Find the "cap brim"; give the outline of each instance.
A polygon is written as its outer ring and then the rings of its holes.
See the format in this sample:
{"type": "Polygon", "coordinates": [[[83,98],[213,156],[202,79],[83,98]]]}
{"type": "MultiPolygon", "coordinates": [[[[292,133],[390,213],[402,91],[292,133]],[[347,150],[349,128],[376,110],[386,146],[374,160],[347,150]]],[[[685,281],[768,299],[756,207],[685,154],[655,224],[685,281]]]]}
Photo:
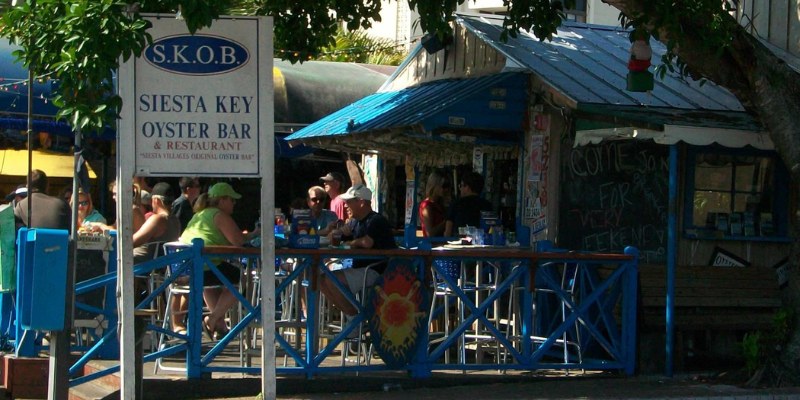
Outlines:
{"type": "Polygon", "coordinates": [[[237,200],[242,198],[242,195],[238,193],[234,192],[228,195],[230,196],[230,197],[237,200]]]}

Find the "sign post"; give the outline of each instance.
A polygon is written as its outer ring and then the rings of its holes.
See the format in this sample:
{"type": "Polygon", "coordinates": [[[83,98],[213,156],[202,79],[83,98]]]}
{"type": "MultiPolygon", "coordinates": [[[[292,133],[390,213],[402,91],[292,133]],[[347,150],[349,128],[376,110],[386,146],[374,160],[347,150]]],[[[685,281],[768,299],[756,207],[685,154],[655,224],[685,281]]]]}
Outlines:
{"type": "MultiPolygon", "coordinates": [[[[272,232],[274,221],[274,132],[272,19],[268,17],[220,17],[208,28],[190,35],[183,21],[167,16],[149,15],[153,40],[140,57],[123,64],[120,69],[119,85],[124,104],[118,134],[118,180],[120,188],[131,187],[131,176],[188,176],[261,178],[261,205],[264,232],[272,232]]],[[[134,398],[133,365],[133,336],[132,233],[123,227],[131,222],[130,190],[119,190],[120,241],[118,270],[121,298],[122,398],[134,398]]],[[[262,273],[262,318],[264,337],[262,356],[262,392],[265,398],[275,398],[275,349],[271,344],[274,333],[274,275],[265,269],[262,273]]],[[[274,236],[265,234],[262,241],[261,260],[274,259],[274,236]]]]}

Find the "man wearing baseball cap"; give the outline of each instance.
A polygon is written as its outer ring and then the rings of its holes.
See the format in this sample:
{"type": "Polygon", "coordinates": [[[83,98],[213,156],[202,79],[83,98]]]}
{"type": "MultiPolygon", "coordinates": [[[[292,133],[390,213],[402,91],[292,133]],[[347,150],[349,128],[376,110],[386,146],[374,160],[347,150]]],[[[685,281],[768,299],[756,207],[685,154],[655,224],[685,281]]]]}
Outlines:
{"type": "Polygon", "coordinates": [[[20,184],[15,190],[11,192],[5,197],[5,201],[10,203],[14,205],[27,197],[27,188],[25,184],[20,184]]]}
{"type": "MultiPolygon", "coordinates": [[[[362,184],[356,184],[345,193],[339,196],[345,203],[346,207],[351,211],[353,218],[357,220],[353,233],[352,240],[345,242],[351,248],[374,249],[393,249],[397,247],[394,238],[391,225],[385,217],[372,210],[371,205],[372,191],[362,184]]],[[[333,272],[337,279],[344,284],[353,293],[359,292],[365,286],[371,286],[387,267],[385,262],[369,269],[365,268],[381,259],[358,259],[353,261],[353,267],[333,272]]],[[[352,316],[357,314],[357,308],[339,290],[335,283],[330,280],[327,275],[322,274],[320,284],[320,289],[333,304],[347,315],[352,316]]]]}
{"type": "Polygon", "coordinates": [[[331,200],[329,209],[335,213],[340,220],[346,220],[347,216],[345,210],[344,200],[338,198],[345,187],[345,178],[340,172],[330,172],[320,178],[326,192],[331,200]]]}

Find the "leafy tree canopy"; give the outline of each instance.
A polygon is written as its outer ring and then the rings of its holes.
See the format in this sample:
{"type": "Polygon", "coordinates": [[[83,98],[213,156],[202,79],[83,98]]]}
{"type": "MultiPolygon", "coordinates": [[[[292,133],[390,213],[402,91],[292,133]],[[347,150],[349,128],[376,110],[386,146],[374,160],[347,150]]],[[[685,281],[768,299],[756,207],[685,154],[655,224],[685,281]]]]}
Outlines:
{"type": "MultiPolygon", "coordinates": [[[[349,30],[365,29],[380,18],[381,0],[143,0],[136,2],[132,0],[18,0],[19,4],[6,10],[3,15],[0,33],[23,48],[16,55],[39,76],[59,79],[60,90],[53,102],[60,107],[59,116],[84,131],[98,130],[117,118],[121,100],[111,92],[112,72],[117,69],[119,61],[138,55],[152,39],[147,32],[150,24],[140,17],[140,12],[180,13],[191,32],[211,24],[214,18],[222,14],[268,15],[274,17],[275,48],[277,56],[295,62],[316,58],[336,47],[336,35],[342,20],[349,30]]],[[[712,54],[723,58],[731,43],[736,22],[728,13],[731,4],[717,0],[699,0],[676,2],[672,0],[604,0],[624,11],[623,25],[644,27],[668,45],[667,61],[679,60],[674,64],[684,72],[715,76],[730,70],[715,70],[713,65],[693,69],[676,57],[681,49],[712,54]]],[[[521,30],[529,30],[542,39],[550,38],[565,16],[563,10],[572,6],[575,0],[516,0],[505,2],[508,8],[503,35],[515,35],[521,30]]],[[[408,4],[419,12],[420,29],[443,37],[449,34],[456,7],[466,0],[408,0],[408,4]]],[[[729,73],[724,84],[736,85],[741,78],[729,73]]],[[[666,67],[673,68],[673,62],[665,62],[666,67]]]]}

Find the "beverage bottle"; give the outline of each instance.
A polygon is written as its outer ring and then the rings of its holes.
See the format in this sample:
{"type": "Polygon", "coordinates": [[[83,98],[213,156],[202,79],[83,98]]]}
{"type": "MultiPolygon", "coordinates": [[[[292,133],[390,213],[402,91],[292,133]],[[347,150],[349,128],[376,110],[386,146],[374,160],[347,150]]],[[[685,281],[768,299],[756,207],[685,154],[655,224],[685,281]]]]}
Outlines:
{"type": "Polygon", "coordinates": [[[285,232],[284,225],[285,217],[280,209],[276,209],[274,214],[275,216],[274,232],[275,236],[284,237],[285,232]]]}

